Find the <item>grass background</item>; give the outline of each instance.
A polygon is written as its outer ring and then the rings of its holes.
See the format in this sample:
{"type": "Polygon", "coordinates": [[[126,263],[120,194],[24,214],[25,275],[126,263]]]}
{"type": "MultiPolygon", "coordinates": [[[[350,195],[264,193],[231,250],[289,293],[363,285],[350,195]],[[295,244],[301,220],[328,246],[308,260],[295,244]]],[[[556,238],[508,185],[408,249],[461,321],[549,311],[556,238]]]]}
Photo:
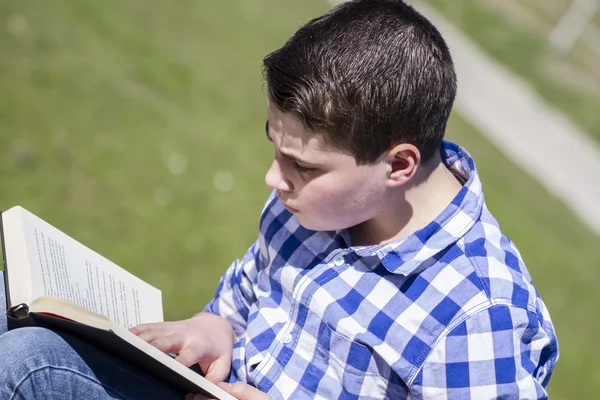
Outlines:
{"type": "MultiPolygon", "coordinates": [[[[583,45],[583,38],[576,42],[572,50],[564,55],[557,54],[549,45],[548,36],[551,30],[571,1],[567,0],[420,0],[433,6],[446,18],[467,34],[490,55],[523,77],[530,86],[550,104],[568,115],[586,131],[590,136],[600,143],[600,120],[598,113],[600,106],[600,55],[595,54],[591,49],[583,45]],[[544,17],[543,8],[561,10],[550,22],[544,17]]],[[[600,29],[600,10],[591,24],[600,29]]]]}
{"type": "MultiPolygon", "coordinates": [[[[212,295],[219,277],[235,257],[241,257],[256,237],[259,212],[269,192],[262,179],[272,157],[272,146],[264,139],[265,101],[260,67],[263,56],[280,46],[301,24],[329,9],[325,1],[234,0],[219,2],[181,0],[177,3],[113,0],[1,1],[0,5],[0,210],[19,204],[163,291],[166,319],[182,319],[200,310],[212,295]]],[[[468,148],[478,162],[488,205],[509,237],[516,242],[550,311],[559,336],[561,358],[550,386],[551,398],[568,399],[594,398],[600,389],[600,355],[594,345],[600,322],[597,316],[600,248],[595,235],[524,171],[519,170],[456,113],[451,120],[448,136],[468,148]]],[[[593,127],[600,123],[595,112],[584,118],[575,112],[572,117],[593,127]]]]}

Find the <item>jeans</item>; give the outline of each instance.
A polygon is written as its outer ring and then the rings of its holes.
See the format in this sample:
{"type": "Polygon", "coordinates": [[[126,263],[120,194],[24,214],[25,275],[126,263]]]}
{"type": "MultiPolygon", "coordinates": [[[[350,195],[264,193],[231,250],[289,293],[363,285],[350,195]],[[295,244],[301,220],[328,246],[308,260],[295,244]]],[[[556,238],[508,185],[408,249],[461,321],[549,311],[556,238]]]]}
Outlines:
{"type": "Polygon", "coordinates": [[[0,400],[31,399],[182,399],[186,393],[179,393],[165,384],[122,360],[70,335],[36,327],[19,328],[7,332],[4,278],[0,272],[0,400]]]}

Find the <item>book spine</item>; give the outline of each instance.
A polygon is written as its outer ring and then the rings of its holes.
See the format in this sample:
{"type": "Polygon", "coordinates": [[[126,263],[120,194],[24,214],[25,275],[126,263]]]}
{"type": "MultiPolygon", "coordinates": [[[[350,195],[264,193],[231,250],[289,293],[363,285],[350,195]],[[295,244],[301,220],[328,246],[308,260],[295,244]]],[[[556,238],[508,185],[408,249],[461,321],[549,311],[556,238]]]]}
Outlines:
{"type": "Polygon", "coordinates": [[[4,281],[5,291],[6,303],[5,303],[7,307],[10,307],[10,300],[8,276],[7,264],[6,259],[6,252],[4,236],[3,221],[3,214],[0,210],[0,241],[2,253],[3,269],[4,281]]]}

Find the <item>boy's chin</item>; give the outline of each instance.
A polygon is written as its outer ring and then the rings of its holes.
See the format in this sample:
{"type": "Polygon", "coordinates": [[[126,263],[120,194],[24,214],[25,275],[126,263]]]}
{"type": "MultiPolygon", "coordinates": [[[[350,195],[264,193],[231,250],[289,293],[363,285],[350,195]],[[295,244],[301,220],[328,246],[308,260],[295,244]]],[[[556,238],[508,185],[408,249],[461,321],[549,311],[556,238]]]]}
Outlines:
{"type": "Polygon", "coordinates": [[[317,225],[313,223],[314,222],[310,220],[301,215],[297,214],[294,214],[295,217],[299,224],[304,228],[310,230],[317,231],[319,230],[317,225]]]}
{"type": "Polygon", "coordinates": [[[315,231],[335,231],[339,229],[333,226],[333,224],[329,225],[324,221],[317,221],[307,218],[300,213],[294,214],[299,224],[304,228],[308,230],[315,231]]]}

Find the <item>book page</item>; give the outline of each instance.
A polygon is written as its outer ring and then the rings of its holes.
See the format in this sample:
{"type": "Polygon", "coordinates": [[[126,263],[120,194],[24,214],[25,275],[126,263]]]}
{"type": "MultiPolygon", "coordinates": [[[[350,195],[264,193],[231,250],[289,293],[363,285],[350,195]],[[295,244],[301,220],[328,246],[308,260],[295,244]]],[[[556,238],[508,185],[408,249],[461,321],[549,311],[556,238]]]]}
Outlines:
{"type": "MultiPolygon", "coordinates": [[[[50,296],[66,299],[86,309],[108,317],[118,325],[128,328],[143,323],[163,321],[161,292],[60,231],[29,212],[19,207],[22,223],[22,229],[30,267],[31,281],[31,297],[50,296]]],[[[11,265],[8,265],[9,276],[11,272],[11,265]]]]}

